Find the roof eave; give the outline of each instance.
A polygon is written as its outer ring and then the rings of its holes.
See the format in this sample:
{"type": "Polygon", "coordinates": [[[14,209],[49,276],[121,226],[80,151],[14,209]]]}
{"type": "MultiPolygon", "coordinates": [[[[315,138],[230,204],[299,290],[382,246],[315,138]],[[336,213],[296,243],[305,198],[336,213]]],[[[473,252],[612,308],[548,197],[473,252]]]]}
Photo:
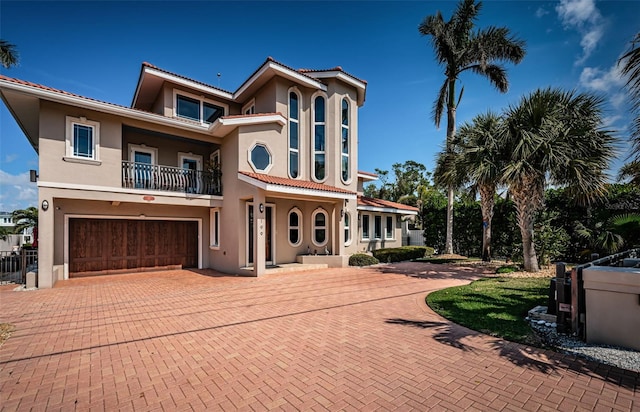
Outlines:
{"type": "Polygon", "coordinates": [[[298,188],[296,187],[279,185],[265,182],[255,179],[240,172],[238,172],[238,179],[253,186],[257,187],[267,192],[294,195],[316,197],[347,200],[356,200],[358,196],[354,193],[342,193],[325,191],[307,188],[298,188]]]}

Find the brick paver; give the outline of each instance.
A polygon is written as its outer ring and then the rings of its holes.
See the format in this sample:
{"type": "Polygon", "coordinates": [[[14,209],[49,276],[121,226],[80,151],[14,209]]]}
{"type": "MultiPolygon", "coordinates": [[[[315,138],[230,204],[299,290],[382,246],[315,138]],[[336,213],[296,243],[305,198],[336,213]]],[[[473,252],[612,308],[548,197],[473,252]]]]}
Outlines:
{"type": "Polygon", "coordinates": [[[331,269],[248,278],[217,276],[211,272],[173,271],[88,278],[59,282],[55,289],[26,292],[0,291],[0,321],[15,324],[15,334],[0,347],[0,409],[5,410],[281,410],[561,410],[640,410],[639,374],[534,348],[510,343],[457,326],[436,315],[424,303],[425,295],[434,290],[467,282],[479,275],[472,270],[422,264],[400,264],[364,269],[331,269]]]}

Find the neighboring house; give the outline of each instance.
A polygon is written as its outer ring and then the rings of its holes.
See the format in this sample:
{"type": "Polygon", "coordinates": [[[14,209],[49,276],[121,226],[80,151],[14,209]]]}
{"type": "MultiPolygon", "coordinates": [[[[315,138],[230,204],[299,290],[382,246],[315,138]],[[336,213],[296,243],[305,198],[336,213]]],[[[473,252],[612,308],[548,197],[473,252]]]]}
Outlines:
{"type": "Polygon", "coordinates": [[[235,91],[231,92],[143,63],[131,107],[103,102],[21,80],[0,76],[0,90],[3,100],[39,155],[39,203],[48,202],[48,209],[39,208],[39,287],[51,287],[57,280],[77,276],[171,268],[211,268],[227,273],[260,276],[272,265],[298,262],[345,266],[351,253],[401,245],[401,215],[416,215],[417,209],[394,203],[362,198],[362,183],[377,176],[358,171],[358,110],[365,101],[366,83],[338,67],[326,70],[295,70],[269,58],[235,91]]]}
{"type": "MultiPolygon", "coordinates": [[[[7,234],[5,239],[0,239],[0,252],[7,251],[12,251],[27,243],[32,243],[32,228],[24,228],[22,233],[14,234],[7,234]]],[[[12,212],[0,211],[0,227],[6,228],[8,231],[12,231],[15,226],[15,222],[13,221],[12,212]]]]}

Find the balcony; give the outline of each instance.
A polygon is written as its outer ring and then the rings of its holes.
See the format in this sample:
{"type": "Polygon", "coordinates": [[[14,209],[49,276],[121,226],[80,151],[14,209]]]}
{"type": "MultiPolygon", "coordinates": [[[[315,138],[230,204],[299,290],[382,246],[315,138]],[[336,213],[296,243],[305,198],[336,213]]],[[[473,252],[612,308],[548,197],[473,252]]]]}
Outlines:
{"type": "Polygon", "coordinates": [[[148,190],[210,195],[221,196],[222,192],[221,172],[219,168],[211,171],[205,171],[184,169],[175,167],[122,161],[122,188],[148,190]]]}

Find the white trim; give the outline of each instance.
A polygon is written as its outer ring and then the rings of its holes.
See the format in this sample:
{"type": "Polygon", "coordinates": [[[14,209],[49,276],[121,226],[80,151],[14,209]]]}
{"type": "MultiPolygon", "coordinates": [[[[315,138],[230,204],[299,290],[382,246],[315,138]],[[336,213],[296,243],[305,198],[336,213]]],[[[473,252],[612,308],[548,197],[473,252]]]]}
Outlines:
{"type": "Polygon", "coordinates": [[[332,192],[328,192],[312,189],[278,185],[263,182],[238,172],[238,179],[253,186],[257,187],[268,192],[289,194],[337,199],[343,199],[352,200],[357,199],[357,194],[351,194],[332,192]]]}
{"type": "Polygon", "coordinates": [[[93,161],[100,161],[100,122],[89,120],[84,117],[65,116],[65,148],[66,158],[93,161]],[[77,125],[87,127],[92,129],[92,136],[91,140],[92,152],[92,157],[78,156],[74,155],[74,125],[77,125]]]}
{"type": "Polygon", "coordinates": [[[103,186],[87,185],[68,183],[38,181],[36,186],[44,188],[67,189],[73,190],[90,191],[136,195],[150,195],[181,198],[186,199],[196,199],[213,200],[222,199],[223,196],[191,194],[186,194],[183,192],[173,192],[152,190],[140,189],[135,189],[112,187],[103,186]]]}
{"type": "Polygon", "coordinates": [[[135,162],[135,158],[134,153],[137,152],[146,153],[151,155],[151,165],[157,165],[158,149],[154,147],[147,146],[144,144],[139,145],[128,143],[129,159],[130,162],[135,162]]]}
{"type": "Polygon", "coordinates": [[[85,164],[90,165],[94,165],[98,166],[102,164],[102,161],[89,159],[64,156],[62,159],[63,161],[71,163],[85,164]]]}
{"type": "MultiPolygon", "coordinates": [[[[170,74],[160,70],[145,66],[144,69],[144,74],[150,74],[164,79],[174,83],[178,84],[210,94],[227,99],[232,99],[234,98],[233,94],[216,88],[210,87],[194,81],[181,77],[170,74]]],[[[138,95],[138,88],[136,91],[136,100],[138,95]]],[[[139,82],[140,85],[143,82],[139,82]]]]}
{"type": "MultiPolygon", "coordinates": [[[[276,264],[276,225],[275,227],[276,221],[275,203],[264,203],[265,209],[265,220],[266,218],[266,208],[271,206],[272,210],[271,217],[272,217],[271,228],[271,255],[272,260],[267,261],[265,255],[265,264],[274,265],[276,264]]],[[[249,206],[254,206],[254,202],[251,201],[246,202],[244,221],[245,219],[245,267],[249,267],[250,264],[249,259],[249,241],[254,239],[249,240],[249,223],[248,219],[249,215],[249,206]]],[[[260,212],[254,207],[254,220],[256,219],[256,215],[260,212]]],[[[253,262],[254,267],[257,262],[253,262]]]]}
{"type": "Polygon", "coordinates": [[[416,215],[419,213],[416,211],[412,211],[393,208],[378,207],[370,206],[357,206],[357,210],[360,211],[376,212],[389,213],[405,215],[416,215]]]}
{"type": "Polygon", "coordinates": [[[302,101],[301,94],[297,87],[292,87],[288,89],[287,96],[287,176],[292,179],[299,179],[302,177],[301,158],[302,129],[301,124],[301,113],[303,112],[301,109],[302,101]],[[297,169],[298,176],[294,177],[291,174],[291,151],[296,151],[298,160],[297,169]],[[297,118],[292,120],[291,109],[291,94],[295,94],[297,96],[298,106],[297,118]],[[291,124],[293,123],[297,124],[297,149],[291,149],[291,124]]]}
{"type": "Polygon", "coordinates": [[[378,178],[377,176],[373,176],[371,175],[358,172],[357,173],[357,178],[361,179],[364,181],[371,181],[378,180],[378,178]]]}
{"type": "Polygon", "coordinates": [[[201,171],[203,170],[203,156],[201,155],[194,154],[190,152],[188,153],[182,152],[178,152],[178,166],[179,168],[183,168],[183,162],[185,159],[190,160],[194,160],[196,163],[196,170],[201,171]]]}
{"type": "Polygon", "coordinates": [[[329,171],[329,167],[328,144],[329,140],[328,135],[329,128],[327,124],[328,106],[329,101],[326,94],[318,91],[311,96],[310,125],[310,149],[311,161],[310,165],[311,179],[315,182],[321,183],[326,181],[328,179],[329,171]],[[315,144],[315,130],[316,124],[324,126],[324,151],[316,151],[315,144]],[[315,158],[316,154],[320,154],[324,155],[324,176],[322,179],[318,179],[315,174],[315,158]],[[316,104],[315,102],[318,97],[322,97],[324,101],[324,121],[316,123],[315,116],[316,104]]]}
{"type": "MultiPolygon", "coordinates": [[[[344,238],[343,241],[345,246],[349,246],[352,244],[353,240],[353,220],[350,212],[346,211],[344,217],[346,223],[347,215],[349,220],[349,225],[344,225],[344,230],[349,230],[349,236],[348,240],[344,241],[344,238]]],[[[344,237],[344,232],[343,235],[344,237]]]]}
{"type": "Polygon", "coordinates": [[[221,238],[220,214],[221,208],[210,208],[210,235],[209,248],[212,250],[219,250],[220,246],[221,238]],[[217,224],[217,237],[215,232],[216,226],[217,224]]]}
{"type": "Polygon", "coordinates": [[[89,214],[85,215],[81,214],[64,214],[64,223],[63,244],[64,248],[63,255],[63,264],[64,278],[65,280],[69,279],[69,218],[90,219],[121,220],[152,220],[175,221],[194,221],[198,222],[198,269],[203,269],[202,258],[203,258],[202,235],[202,218],[196,218],[167,217],[159,216],[147,216],[143,218],[137,216],[115,215],[95,215],[89,214]]]}
{"type": "Polygon", "coordinates": [[[303,215],[301,211],[298,207],[292,207],[287,214],[287,240],[290,246],[294,247],[298,247],[302,244],[303,238],[303,215]],[[298,216],[298,226],[294,228],[298,229],[298,242],[294,244],[290,240],[290,232],[293,227],[290,224],[290,215],[293,213],[298,216]]]}
{"type": "Polygon", "coordinates": [[[247,152],[248,160],[249,164],[256,173],[263,173],[265,174],[269,172],[273,166],[273,154],[272,154],[268,144],[264,142],[260,141],[255,141],[247,152]],[[260,169],[253,163],[252,158],[252,152],[257,146],[261,146],[265,148],[269,156],[269,163],[265,169],[260,169]]]}
{"type": "Polygon", "coordinates": [[[276,72],[273,74],[278,74],[282,77],[298,82],[304,86],[325,91],[327,90],[327,86],[322,83],[307,76],[282,66],[279,64],[272,61],[268,61],[248,79],[240,86],[240,88],[233,93],[233,99],[236,99],[249,88],[252,84],[269,71],[276,72]]]}
{"type": "Polygon", "coordinates": [[[147,121],[151,123],[165,125],[198,132],[206,133],[209,125],[204,125],[194,122],[190,122],[180,119],[176,119],[159,114],[147,112],[118,105],[111,103],[97,101],[89,98],[71,95],[27,85],[19,84],[9,81],[0,79],[0,88],[7,89],[35,96],[44,100],[55,102],[101,112],[129,118],[147,121]]]}
{"type": "Polygon", "coordinates": [[[374,214],[376,215],[373,215],[373,235],[372,239],[375,240],[383,240],[383,236],[382,215],[378,214],[374,214]],[[377,236],[376,229],[376,221],[379,217],[380,223],[380,231],[379,236],[377,236]]]}
{"type": "Polygon", "coordinates": [[[329,216],[328,212],[324,209],[319,207],[312,212],[311,219],[311,241],[315,246],[320,247],[327,245],[329,238],[329,226],[330,228],[329,220],[329,216]],[[324,242],[320,243],[316,243],[315,231],[320,228],[323,228],[325,232],[325,238],[324,242]],[[315,221],[315,216],[322,213],[325,217],[325,227],[320,226],[316,226],[315,221]]]}
{"type": "Polygon", "coordinates": [[[361,214],[361,220],[362,218],[361,227],[361,235],[360,237],[362,241],[371,241],[371,218],[370,220],[371,215],[367,214],[361,214]],[[365,226],[364,221],[366,216],[367,220],[367,226],[366,224],[367,232],[367,237],[363,236],[365,235],[365,231],[364,230],[365,226]]]}
{"type": "Polygon", "coordinates": [[[395,216],[388,215],[384,215],[385,222],[384,223],[384,239],[387,240],[394,240],[395,238],[395,223],[394,225],[395,219],[396,221],[395,216]],[[390,233],[391,231],[391,236],[387,238],[388,228],[389,230],[388,224],[388,220],[391,219],[391,228],[390,233]]]}
{"type": "Polygon", "coordinates": [[[273,115],[259,115],[245,116],[226,118],[219,118],[208,126],[208,133],[216,137],[223,137],[232,131],[237,127],[251,125],[258,125],[276,123],[281,126],[285,125],[287,122],[285,118],[280,114],[275,114],[273,115]]]}
{"type": "Polygon", "coordinates": [[[358,96],[357,103],[360,107],[364,103],[366,90],[366,84],[340,71],[326,71],[322,72],[313,72],[307,73],[314,77],[319,79],[324,78],[335,78],[344,82],[358,89],[358,96]]]}
{"type": "Polygon", "coordinates": [[[207,103],[215,105],[223,109],[223,114],[218,118],[223,117],[229,113],[229,105],[225,103],[219,101],[213,100],[201,95],[197,95],[189,92],[173,88],[173,116],[176,118],[196,122],[205,125],[214,124],[204,121],[204,104],[202,103],[207,103]],[[177,99],[179,95],[187,98],[199,101],[199,119],[194,119],[184,116],[180,116],[177,112],[177,99]]]}
{"type": "Polygon", "coordinates": [[[209,159],[211,166],[216,167],[220,167],[221,163],[221,153],[220,149],[216,149],[210,154],[209,159]],[[213,160],[217,158],[217,162],[213,160]]]}
{"type": "Polygon", "coordinates": [[[242,107],[242,109],[241,113],[244,115],[250,115],[255,114],[255,98],[252,98],[251,100],[242,107]],[[250,113],[247,113],[245,112],[250,111],[250,113]]]}
{"type": "Polygon", "coordinates": [[[348,96],[344,96],[340,101],[338,119],[340,119],[340,128],[338,150],[340,160],[339,161],[339,171],[340,179],[344,185],[349,185],[353,179],[353,174],[351,170],[352,164],[351,159],[352,147],[352,131],[351,126],[353,117],[352,112],[352,105],[348,96]],[[342,135],[343,129],[346,129],[348,138],[347,147],[347,154],[342,153],[342,135]],[[347,109],[348,113],[346,126],[342,121],[342,106],[345,100],[348,106],[347,109]],[[342,162],[344,155],[347,159],[347,167],[348,179],[343,179],[342,172],[342,162]]]}

